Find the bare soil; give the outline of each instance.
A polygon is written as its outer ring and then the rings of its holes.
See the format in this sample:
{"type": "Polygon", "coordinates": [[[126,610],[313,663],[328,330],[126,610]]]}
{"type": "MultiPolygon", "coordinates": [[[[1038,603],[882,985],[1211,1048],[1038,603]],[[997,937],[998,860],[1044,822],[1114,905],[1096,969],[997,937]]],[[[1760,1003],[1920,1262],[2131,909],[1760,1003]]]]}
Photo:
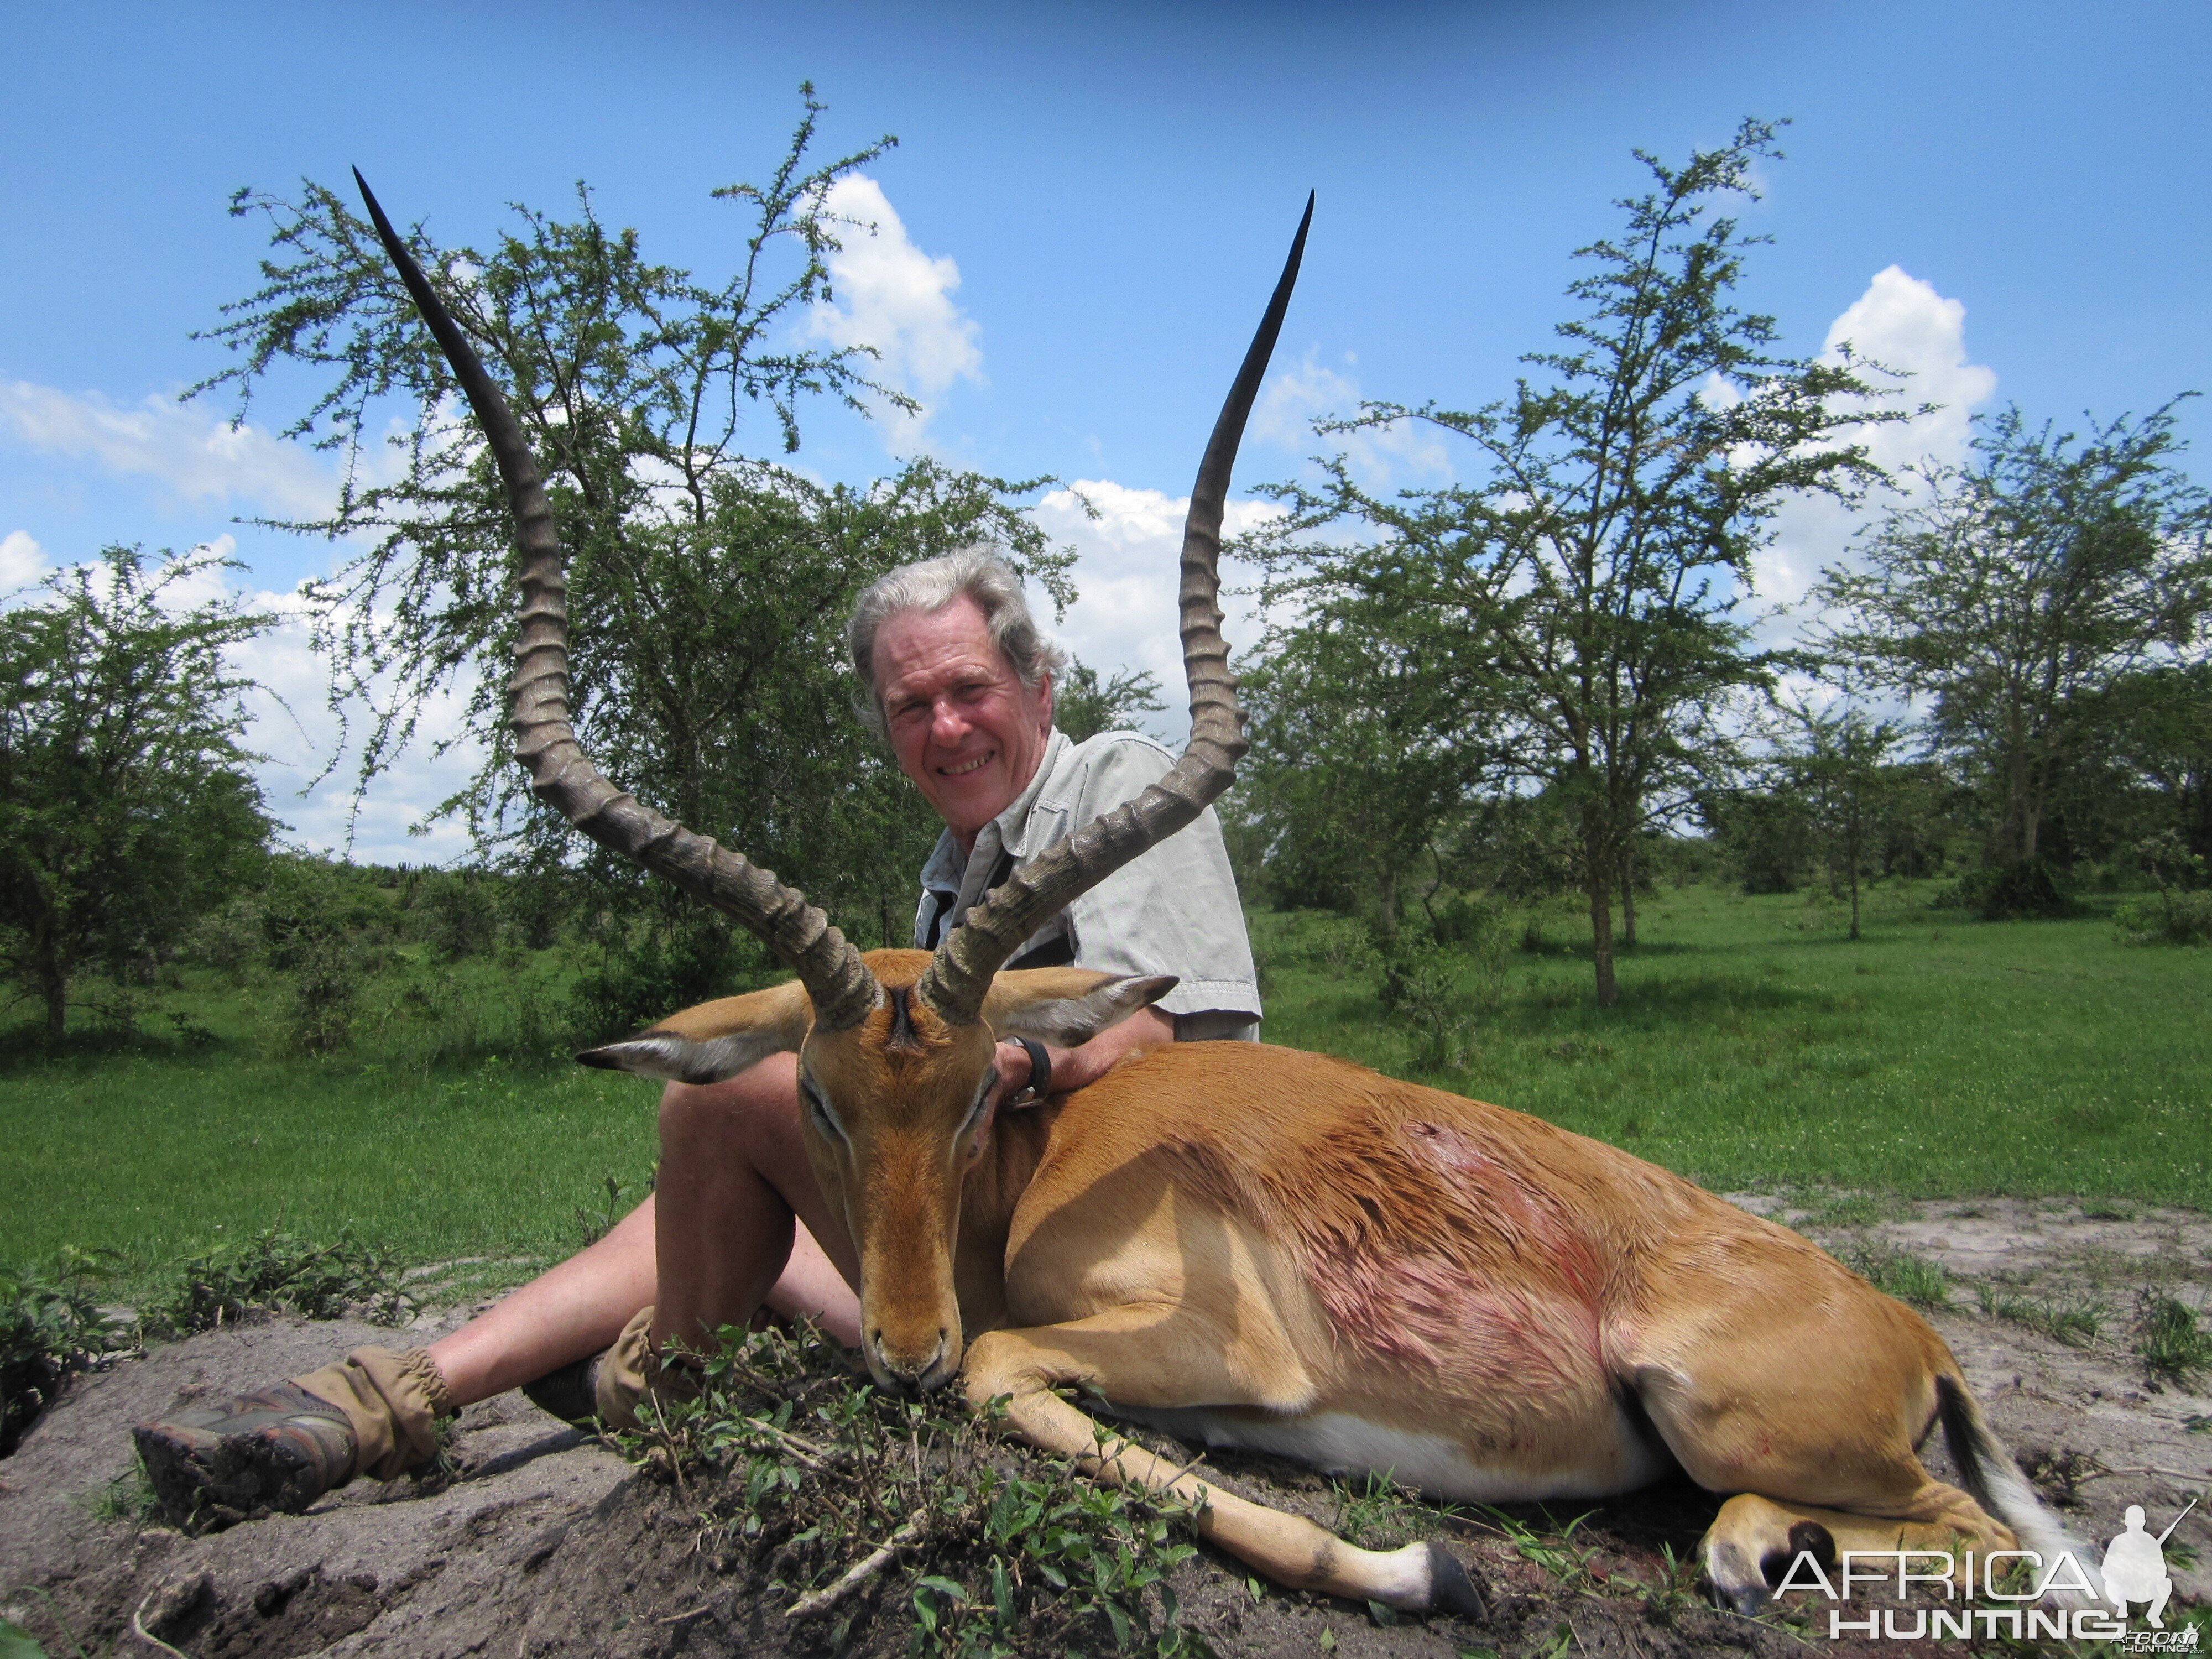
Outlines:
{"type": "MultiPolygon", "coordinates": [[[[811,1655],[831,1651],[825,1623],[791,1624],[757,1565],[721,1550],[698,1522],[696,1498],[512,1395],[471,1407],[459,1419],[449,1478],[347,1488],[298,1516],[273,1516],[198,1538],[117,1510],[130,1486],[131,1423],[309,1369],[351,1346],[394,1337],[366,1325],[278,1319],[200,1335],[77,1383],[0,1468],[0,1611],[33,1632],[49,1653],[156,1653],[131,1625],[193,1659],[284,1659],[307,1655],[811,1655]]],[[[2127,1346],[2126,1310],[2147,1284],[2202,1309],[2212,1287],[2212,1218],[2164,1210],[2091,1214],[2057,1200],[1831,1206],[1826,1215],[1741,1195],[1842,1252],[1869,1243],[1918,1252],[1954,1273],[1951,1304],[1931,1314],[2002,1434],[2080,1537],[2098,1547],[2119,1530],[2124,1506],[2141,1503],[2154,1531],[2212,1482],[2212,1398],[2152,1385],[2127,1346]],[[2078,1347],[1978,1309],[1981,1284],[2035,1306],[2106,1304],[2098,1339],[2078,1347]]],[[[1940,1644],[1829,1642],[1824,1602],[1753,1621],[1705,1607],[1692,1573],[1667,1580],[1665,1553],[1688,1558],[1718,1500],[1679,1482],[1592,1507],[1568,1541],[1588,1554],[1562,1572],[1548,1570],[1486,1516],[1400,1515],[1419,1532],[1441,1533],[1489,1593],[1487,1620],[1380,1623],[1366,1608],[1252,1588],[1237,1565],[1203,1553],[1178,1571],[1186,1620],[1221,1653],[1665,1658],[1681,1654],[1942,1651],[1940,1644]]],[[[1314,1473],[1271,1459],[1236,1456],[1207,1465],[1219,1485],[1335,1523],[1342,1496],[1314,1473]]],[[[864,1595],[848,1650],[890,1656],[909,1650],[908,1585],[891,1571],[864,1595]]],[[[2180,1601],[2212,1597],[2212,1520],[2202,1508],[2182,1523],[2167,1551],[2180,1601]]],[[[1539,1535],[1557,1539],[1578,1507],[1510,1512],[1539,1535]]],[[[465,1308],[419,1321],[416,1340],[472,1311],[465,1308]]]]}

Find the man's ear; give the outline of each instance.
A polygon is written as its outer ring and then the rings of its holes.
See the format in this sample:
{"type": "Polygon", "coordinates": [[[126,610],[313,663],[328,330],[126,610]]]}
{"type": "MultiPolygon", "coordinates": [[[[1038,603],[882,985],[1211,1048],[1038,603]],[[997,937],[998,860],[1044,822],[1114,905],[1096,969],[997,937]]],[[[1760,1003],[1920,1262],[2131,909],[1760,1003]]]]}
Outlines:
{"type": "Polygon", "coordinates": [[[802,985],[796,981],[769,989],[699,1005],[669,1018],[625,1040],[580,1053],[575,1058],[583,1064],[696,1085],[718,1082],[737,1075],[772,1054],[798,1050],[811,1024],[812,1011],[802,985]]]}
{"type": "Polygon", "coordinates": [[[1066,1048],[1077,1046],[1163,997],[1180,981],[1175,975],[1120,976],[1073,967],[1003,971],[995,977],[983,1003],[982,1018],[1000,1037],[1026,1036],[1066,1048]]]}

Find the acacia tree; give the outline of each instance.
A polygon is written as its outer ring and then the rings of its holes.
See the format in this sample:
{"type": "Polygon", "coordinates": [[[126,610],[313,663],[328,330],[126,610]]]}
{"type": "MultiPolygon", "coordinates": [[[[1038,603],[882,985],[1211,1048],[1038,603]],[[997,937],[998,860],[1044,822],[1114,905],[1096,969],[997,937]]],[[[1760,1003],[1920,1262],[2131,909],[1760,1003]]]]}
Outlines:
{"type": "MultiPolygon", "coordinates": [[[[820,484],[772,458],[797,450],[805,403],[914,406],[872,377],[872,351],[793,345],[807,307],[833,300],[828,258],[856,228],[828,210],[830,187],[895,143],[889,137],[826,163],[809,158],[822,107],[805,88],[804,115],[769,181],[715,191],[750,216],[737,270],[719,282],[646,259],[636,232],[608,228],[581,186],[572,220],[518,207],[519,227],[488,247],[434,246],[418,225],[408,240],[530,436],[569,556],[572,694],[580,738],[640,798],[779,868],[857,935],[897,939],[912,911],[913,876],[937,828],[854,715],[841,625],[859,588],[897,562],[994,541],[1064,605],[1071,562],[1020,511],[1019,498],[1047,481],[1008,482],[917,460],[867,488],[820,484]]],[[[367,708],[362,782],[413,738],[428,700],[456,684],[467,694],[466,734],[488,757],[471,787],[441,810],[466,812],[480,844],[538,868],[579,855],[565,824],[532,802],[510,757],[504,684],[517,613],[508,597],[513,545],[505,495],[446,366],[366,222],[333,190],[309,182],[296,202],[240,191],[233,211],[267,217],[273,248],[261,289],[231,307],[214,332],[240,360],[197,390],[233,387],[243,401],[281,364],[327,377],[287,434],[343,453],[348,483],[331,516],[286,528],[374,542],[309,593],[340,710],[367,708]],[[394,477],[370,453],[373,433],[397,406],[394,477]]],[[[627,991],[597,1004],[610,1024],[725,978],[751,943],[596,848],[581,854],[603,938],[641,953],[627,991]]]]}
{"type": "Polygon", "coordinates": [[[1424,638],[1404,617],[1376,616],[1371,600],[1338,594],[1296,624],[1271,633],[1243,674],[1251,748],[1236,801],[1243,842],[1257,849],[1278,894],[1309,904],[1372,901],[1382,933],[1394,933],[1401,908],[1401,884],[1433,857],[1438,834],[1464,813],[1489,757],[1455,730],[1460,698],[1452,654],[1461,641],[1450,633],[1424,638]]]}
{"type": "Polygon", "coordinates": [[[1767,672],[1736,614],[1777,503],[1793,490],[1850,496],[1878,471],[1847,434],[1866,422],[1893,417],[1869,409],[1878,391],[1851,357],[1814,362],[1780,354],[1774,320],[1731,304],[1747,248],[1762,240],[1711,210],[1725,198],[1754,198],[1753,162],[1777,155],[1774,124],[1746,120],[1730,143],[1674,168],[1639,151],[1655,188],[1621,203],[1626,232],[1578,251],[1595,268],[1566,290],[1587,311],[1558,328],[1564,347],[1522,359],[1534,369],[1506,398],[1473,410],[1369,402],[1356,416],[1317,425],[1325,434],[1419,421],[1468,443],[1478,479],[1466,485],[1380,497],[1358,484],[1346,455],[1322,462],[1322,483],[1277,487],[1293,510],[1267,532],[1256,550],[1272,567],[1269,596],[1315,601],[1358,593],[1394,614],[1464,633],[1462,665],[1480,657],[1452,730],[1493,753],[1503,783],[1548,792],[1574,819],[1591,922],[1597,1002],[1616,1000],[1611,894],[1632,837],[1644,824],[1680,811],[1729,753],[1717,715],[1724,701],[1767,672]],[[1358,545],[1310,538],[1308,532],[1350,522],[1371,533],[1358,545]]]}
{"type": "Polygon", "coordinates": [[[193,919],[243,884],[258,866],[271,827],[250,768],[258,758],[240,744],[246,719],[240,696],[252,684],[228,669],[226,653],[270,624],[230,599],[179,605],[193,581],[228,562],[204,553],[163,556],[152,569],[138,548],[108,547],[98,562],[55,574],[44,584],[50,599],[0,611],[0,959],[14,982],[42,1004],[46,1040],[64,1036],[72,982],[95,959],[112,965],[173,941],[193,919]]]}
{"type": "Polygon", "coordinates": [[[1966,465],[1918,468],[1922,493],[1890,510],[1867,544],[1862,568],[1826,569],[1814,596],[1838,613],[1826,630],[1826,648],[1877,684],[1929,700],[1928,732],[1935,747],[1991,783],[1999,799],[1990,848],[1999,862],[2027,866],[2039,859],[2039,832],[2056,786],[2101,729],[2110,692],[2128,675],[2153,664],[2201,658],[2212,588],[2212,501],[2174,465],[2182,449],[2172,402],[2137,421],[2124,416],[2082,436],[2027,424],[2015,407],[1984,423],[1966,465]]]}
{"type": "Polygon", "coordinates": [[[1871,835],[1881,823],[1891,783],[1889,759],[1906,736],[1902,722],[1872,718],[1858,703],[1847,680],[1838,697],[1823,705],[1808,697],[1778,697],[1775,705],[1782,730],[1767,769],[1776,787],[1797,798],[1826,858],[1832,886],[1847,888],[1850,908],[1849,939],[1862,938],[1860,876],[1871,835]]]}

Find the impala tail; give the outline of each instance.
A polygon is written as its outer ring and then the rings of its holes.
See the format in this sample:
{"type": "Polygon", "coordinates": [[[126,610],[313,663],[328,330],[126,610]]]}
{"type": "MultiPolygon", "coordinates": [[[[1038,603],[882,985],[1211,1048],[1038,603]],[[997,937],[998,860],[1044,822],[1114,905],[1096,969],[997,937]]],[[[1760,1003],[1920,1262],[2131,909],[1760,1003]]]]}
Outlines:
{"type": "MultiPolygon", "coordinates": [[[[2024,1549],[2034,1552],[2040,1559],[2039,1581],[2048,1582],[2060,1553],[2070,1554],[2094,1591],[2102,1593],[2097,1552],[2072,1536],[2021,1473],[2011,1452],[1990,1429],[1977,1401],[1959,1376],[1945,1374],[1937,1376],[1938,1415],[1951,1455],[1959,1470],[1960,1485],[1985,1509],[2012,1529],[2024,1549]]],[[[2057,1586],[2050,1593],[2051,1599],[2068,1606],[2088,1604],[2078,1590],[2057,1586]]]]}

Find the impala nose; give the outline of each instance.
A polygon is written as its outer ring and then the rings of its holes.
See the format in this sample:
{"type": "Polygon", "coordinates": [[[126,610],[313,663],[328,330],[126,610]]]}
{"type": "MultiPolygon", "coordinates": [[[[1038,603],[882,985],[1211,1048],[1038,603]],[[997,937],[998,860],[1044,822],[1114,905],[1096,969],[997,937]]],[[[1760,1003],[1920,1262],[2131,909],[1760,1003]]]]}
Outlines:
{"type": "Polygon", "coordinates": [[[890,1342],[880,1328],[869,1334],[868,1350],[878,1382],[888,1389],[909,1397],[917,1396],[949,1381],[956,1367],[947,1360],[951,1346],[950,1330],[941,1326],[935,1331],[933,1342],[923,1338],[908,1341],[890,1342]]]}

